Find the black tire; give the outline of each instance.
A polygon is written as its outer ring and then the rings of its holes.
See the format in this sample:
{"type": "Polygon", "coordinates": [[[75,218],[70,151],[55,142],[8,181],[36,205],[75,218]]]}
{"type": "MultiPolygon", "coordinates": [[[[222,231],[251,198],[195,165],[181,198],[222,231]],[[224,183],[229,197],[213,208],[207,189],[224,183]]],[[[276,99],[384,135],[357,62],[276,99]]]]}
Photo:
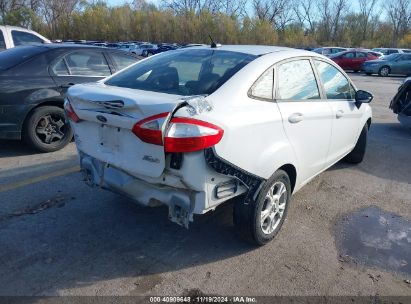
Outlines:
{"type": "Polygon", "coordinates": [[[366,124],[363,128],[360,135],[358,140],[353,150],[346,156],[344,160],[347,162],[355,164],[361,163],[364,157],[366,151],[368,132],[368,125],[366,124]]]}
{"type": "Polygon", "coordinates": [[[66,146],[71,141],[73,134],[69,124],[65,120],[64,110],[55,106],[41,106],[43,107],[36,108],[26,120],[23,131],[23,138],[30,146],[41,152],[51,152],[59,150],[66,146]]]}
{"type": "Polygon", "coordinates": [[[364,73],[368,76],[371,76],[373,74],[371,73],[364,73]]]}
{"type": "Polygon", "coordinates": [[[353,70],[354,73],[358,73],[360,71],[358,70],[353,70]]]}
{"type": "Polygon", "coordinates": [[[391,72],[390,67],[386,66],[384,66],[380,68],[378,72],[379,76],[384,77],[390,76],[389,75],[391,72]],[[386,70],[387,72],[387,73],[385,72],[386,70]]]}
{"type": "Polygon", "coordinates": [[[261,246],[266,244],[272,240],[277,234],[281,228],[287,214],[288,208],[291,198],[291,185],[290,180],[286,172],[282,170],[279,170],[274,173],[270,179],[266,181],[258,194],[257,199],[247,204],[242,200],[238,199],[234,204],[234,223],[239,234],[247,241],[255,245],[261,246]],[[267,196],[269,191],[275,191],[276,187],[280,187],[281,183],[285,188],[285,193],[279,197],[277,205],[272,207],[273,208],[272,213],[276,210],[283,210],[282,215],[279,213],[273,216],[276,221],[272,228],[274,230],[269,233],[264,232],[263,225],[268,230],[268,224],[266,220],[270,221],[271,217],[268,215],[261,225],[262,212],[271,209],[268,207],[267,196]],[[282,209],[280,206],[284,204],[285,201],[285,205],[282,209]]]}

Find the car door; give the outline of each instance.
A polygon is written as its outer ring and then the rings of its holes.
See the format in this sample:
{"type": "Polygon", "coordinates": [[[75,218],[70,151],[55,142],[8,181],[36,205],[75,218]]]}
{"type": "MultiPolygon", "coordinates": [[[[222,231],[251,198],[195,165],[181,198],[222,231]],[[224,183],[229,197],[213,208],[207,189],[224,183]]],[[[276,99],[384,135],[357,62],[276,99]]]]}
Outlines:
{"type": "Polygon", "coordinates": [[[322,88],[328,104],[332,110],[332,133],[329,152],[328,154],[327,165],[331,165],[340,159],[354,148],[359,132],[361,126],[359,124],[362,111],[355,106],[355,92],[353,86],[344,74],[338,69],[330,63],[317,59],[314,60],[318,75],[321,80],[322,88]]]}
{"type": "Polygon", "coordinates": [[[411,54],[403,54],[399,60],[398,63],[398,73],[400,74],[407,75],[411,75],[411,54]]]}
{"type": "Polygon", "coordinates": [[[390,70],[390,74],[402,74],[403,66],[402,68],[403,63],[403,59],[404,55],[402,54],[397,54],[392,56],[396,56],[396,57],[389,61],[390,70]]]}
{"type": "Polygon", "coordinates": [[[344,69],[349,70],[353,69],[353,61],[355,57],[355,52],[348,52],[343,55],[342,56],[342,64],[340,66],[344,69]]]}
{"type": "Polygon", "coordinates": [[[53,63],[50,68],[50,74],[52,75],[53,79],[60,88],[62,93],[65,93],[70,86],[81,83],[97,81],[112,74],[105,56],[101,50],[76,50],[66,54],[53,63]]]}
{"type": "Polygon", "coordinates": [[[275,97],[282,116],[284,129],[289,140],[295,152],[301,173],[301,180],[305,181],[317,174],[325,168],[327,156],[331,138],[332,120],[333,116],[331,108],[327,102],[321,98],[320,90],[312,67],[312,61],[308,58],[282,62],[275,67],[275,97]]]}
{"type": "Polygon", "coordinates": [[[358,71],[361,70],[361,67],[364,61],[365,62],[367,59],[367,53],[363,52],[356,52],[355,54],[355,58],[353,58],[352,63],[352,68],[354,71],[358,71]]]}

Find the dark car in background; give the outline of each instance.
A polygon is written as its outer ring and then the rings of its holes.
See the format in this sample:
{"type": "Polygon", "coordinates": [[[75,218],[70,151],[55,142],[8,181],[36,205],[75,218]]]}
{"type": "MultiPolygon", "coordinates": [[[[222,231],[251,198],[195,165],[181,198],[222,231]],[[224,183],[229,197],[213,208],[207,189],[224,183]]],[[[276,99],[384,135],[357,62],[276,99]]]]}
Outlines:
{"type": "Polygon", "coordinates": [[[392,109],[395,114],[397,114],[398,119],[402,125],[411,130],[411,77],[406,79],[399,88],[397,93],[392,100],[390,104],[390,109],[392,109]]]}
{"type": "Polygon", "coordinates": [[[13,139],[18,140],[23,139],[34,148],[43,152],[51,152],[62,148],[72,140],[72,132],[66,123],[63,109],[64,95],[67,89],[74,84],[98,81],[138,61],[138,56],[118,50],[84,45],[70,44],[37,44],[39,45],[22,46],[7,50],[0,53],[0,139],[13,139]]]}
{"type": "Polygon", "coordinates": [[[345,70],[351,70],[357,72],[361,70],[364,62],[372,60],[376,60],[379,58],[373,52],[369,52],[365,50],[349,50],[351,51],[346,51],[335,54],[330,56],[330,59],[337,63],[339,66],[345,70]]]}
{"type": "Polygon", "coordinates": [[[371,62],[365,62],[362,67],[363,71],[368,75],[375,74],[385,77],[391,74],[404,75],[411,75],[411,53],[399,53],[397,54],[393,54],[386,56],[381,57],[379,60],[369,61],[371,62]]]}
{"type": "Polygon", "coordinates": [[[147,57],[153,55],[164,52],[177,49],[178,47],[174,45],[160,45],[158,48],[154,49],[145,49],[142,51],[142,55],[143,57],[147,57]]]}

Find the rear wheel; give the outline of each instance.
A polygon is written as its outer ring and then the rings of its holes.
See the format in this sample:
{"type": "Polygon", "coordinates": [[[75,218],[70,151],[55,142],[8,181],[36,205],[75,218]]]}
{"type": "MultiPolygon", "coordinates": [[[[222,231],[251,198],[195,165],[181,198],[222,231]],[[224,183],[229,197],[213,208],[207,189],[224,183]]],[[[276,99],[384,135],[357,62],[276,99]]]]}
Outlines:
{"type": "Polygon", "coordinates": [[[246,204],[242,201],[237,201],[234,205],[234,223],[243,238],[252,243],[260,246],[265,244],[272,240],[278,233],[285,219],[291,197],[291,185],[290,180],[286,172],[282,170],[278,170],[273,175],[265,184],[260,191],[256,200],[246,204]]]}
{"type": "Polygon", "coordinates": [[[368,72],[364,73],[368,76],[372,75],[372,73],[366,73],[368,72]]]}
{"type": "Polygon", "coordinates": [[[64,110],[58,107],[52,106],[45,106],[36,108],[26,121],[24,127],[24,139],[29,145],[42,152],[52,152],[61,149],[71,141],[73,134],[69,124],[65,122],[64,110]]]}
{"type": "Polygon", "coordinates": [[[383,77],[387,77],[390,73],[390,68],[388,66],[385,66],[381,67],[378,74],[383,77]]]}
{"type": "Polygon", "coordinates": [[[361,163],[364,157],[366,150],[367,141],[368,133],[368,125],[366,124],[363,128],[359,138],[353,150],[346,156],[344,160],[350,163],[356,164],[361,163]]]}

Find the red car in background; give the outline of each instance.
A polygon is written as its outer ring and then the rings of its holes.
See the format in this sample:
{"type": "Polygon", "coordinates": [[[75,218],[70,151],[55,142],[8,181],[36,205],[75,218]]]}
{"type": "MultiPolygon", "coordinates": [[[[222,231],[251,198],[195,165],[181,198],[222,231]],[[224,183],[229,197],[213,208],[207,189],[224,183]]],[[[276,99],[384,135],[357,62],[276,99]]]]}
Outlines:
{"type": "Polygon", "coordinates": [[[356,72],[360,71],[363,63],[366,61],[379,59],[377,54],[363,50],[349,50],[332,55],[330,58],[345,70],[352,70],[356,72]]]}

